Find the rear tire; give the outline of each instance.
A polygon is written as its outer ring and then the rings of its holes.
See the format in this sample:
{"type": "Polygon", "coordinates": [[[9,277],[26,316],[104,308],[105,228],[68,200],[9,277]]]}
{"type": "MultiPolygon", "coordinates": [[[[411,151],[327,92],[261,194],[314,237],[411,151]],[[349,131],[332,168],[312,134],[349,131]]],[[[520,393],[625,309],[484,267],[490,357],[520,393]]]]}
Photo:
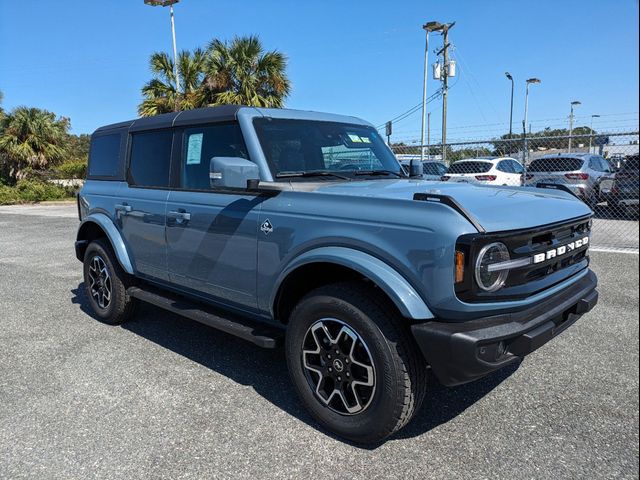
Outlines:
{"type": "Polygon", "coordinates": [[[294,309],[290,317],[286,340],[286,358],[293,383],[305,407],[320,424],[340,436],[358,443],[377,443],[406,425],[420,406],[425,396],[427,381],[426,364],[407,327],[393,307],[373,289],[356,282],[334,284],[318,288],[306,295],[294,309]]]}
{"type": "Polygon", "coordinates": [[[108,241],[104,239],[99,239],[91,242],[86,249],[83,268],[85,289],[91,307],[98,319],[105,323],[113,325],[123,323],[133,315],[138,301],[127,294],[127,287],[131,285],[132,279],[121,267],[108,241]]]}

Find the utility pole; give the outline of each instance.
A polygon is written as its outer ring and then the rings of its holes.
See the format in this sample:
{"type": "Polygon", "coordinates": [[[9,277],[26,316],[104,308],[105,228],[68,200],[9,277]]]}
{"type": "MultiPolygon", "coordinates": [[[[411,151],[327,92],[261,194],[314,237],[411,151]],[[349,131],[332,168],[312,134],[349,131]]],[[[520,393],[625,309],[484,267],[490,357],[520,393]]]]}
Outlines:
{"type": "Polygon", "coordinates": [[[422,28],[426,31],[426,39],[424,57],[424,69],[423,86],[422,109],[421,147],[421,161],[424,161],[425,151],[424,144],[425,146],[425,122],[427,115],[426,104],[427,106],[427,90],[428,66],[429,32],[442,30],[443,26],[440,22],[432,21],[424,24],[422,28]]]}
{"type": "Polygon", "coordinates": [[[569,135],[568,152],[571,153],[572,147],[572,134],[573,130],[574,112],[574,107],[581,105],[581,101],[573,101],[572,100],[571,105],[569,120],[569,135]]]}
{"type": "Polygon", "coordinates": [[[446,152],[447,148],[446,143],[447,113],[448,84],[449,70],[449,63],[448,50],[449,46],[448,39],[448,35],[449,29],[455,25],[455,21],[445,25],[442,27],[443,43],[444,43],[443,50],[443,89],[442,94],[443,98],[442,119],[442,144],[443,148],[442,153],[442,160],[446,165],[446,152]]]}

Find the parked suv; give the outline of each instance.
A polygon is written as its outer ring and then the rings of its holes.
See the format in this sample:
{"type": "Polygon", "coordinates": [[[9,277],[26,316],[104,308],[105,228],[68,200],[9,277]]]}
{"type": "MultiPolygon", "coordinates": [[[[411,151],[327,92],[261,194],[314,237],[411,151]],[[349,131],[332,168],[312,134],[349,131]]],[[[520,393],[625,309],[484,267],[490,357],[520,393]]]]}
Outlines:
{"type": "Polygon", "coordinates": [[[639,189],[639,155],[633,155],[626,158],[620,169],[612,179],[604,180],[601,185],[601,190],[604,198],[614,214],[618,214],[622,212],[631,217],[638,217],[639,189]]]}
{"type": "Polygon", "coordinates": [[[491,185],[514,186],[522,186],[524,169],[518,161],[509,157],[499,157],[497,158],[482,158],[462,160],[455,162],[448,168],[447,172],[442,178],[443,181],[459,182],[466,183],[478,183],[491,185]]]}
{"type": "Polygon", "coordinates": [[[352,117],[290,110],[224,106],[142,118],[99,128],[92,137],[87,180],[78,198],[80,224],[75,245],[77,258],[84,263],[84,287],[90,306],[101,321],[114,325],[130,318],[140,300],[273,349],[283,342],[290,376],[303,404],[322,425],[345,438],[362,443],[378,442],[408,423],[425,397],[429,370],[445,385],[459,385],[482,377],[519,360],[567,328],[597,303],[596,276],[588,267],[592,210],[566,192],[435,183],[406,178],[396,158],[370,123],[352,117]]]}
{"type": "Polygon", "coordinates": [[[577,153],[559,153],[561,154],[546,155],[538,159],[533,160],[527,169],[525,185],[530,186],[535,186],[542,183],[549,184],[561,184],[568,188],[579,198],[592,207],[596,205],[603,200],[601,193],[601,182],[612,177],[612,169],[608,162],[600,155],[577,153]]]}

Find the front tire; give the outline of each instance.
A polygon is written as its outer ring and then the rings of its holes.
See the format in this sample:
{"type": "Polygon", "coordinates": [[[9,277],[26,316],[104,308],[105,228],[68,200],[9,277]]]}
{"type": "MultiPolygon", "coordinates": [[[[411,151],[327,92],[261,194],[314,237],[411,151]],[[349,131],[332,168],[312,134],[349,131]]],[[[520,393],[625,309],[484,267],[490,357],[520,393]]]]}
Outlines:
{"type": "Polygon", "coordinates": [[[121,267],[109,243],[104,239],[99,239],[91,242],[85,252],[83,269],[85,289],[90,304],[95,314],[102,322],[113,325],[122,323],[129,319],[134,313],[137,303],[136,299],[130,297],[127,293],[127,288],[131,283],[131,278],[121,267]]]}
{"type": "Polygon", "coordinates": [[[305,296],[294,309],[290,317],[286,340],[286,357],[292,381],[304,405],[320,424],[339,435],[357,443],[377,443],[407,424],[424,400],[426,385],[426,365],[410,333],[393,307],[371,288],[359,283],[339,283],[318,288],[305,296]]]}

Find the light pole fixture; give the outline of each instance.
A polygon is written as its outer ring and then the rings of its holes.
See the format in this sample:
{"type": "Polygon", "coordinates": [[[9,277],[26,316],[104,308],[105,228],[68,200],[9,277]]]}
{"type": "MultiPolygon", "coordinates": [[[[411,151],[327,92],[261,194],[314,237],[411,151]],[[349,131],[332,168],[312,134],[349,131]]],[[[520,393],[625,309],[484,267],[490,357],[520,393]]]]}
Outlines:
{"type": "Polygon", "coordinates": [[[422,27],[426,33],[426,38],[424,58],[424,70],[423,87],[422,110],[421,148],[421,161],[424,161],[425,151],[424,144],[425,146],[425,137],[426,121],[427,114],[426,110],[427,96],[428,61],[429,37],[429,32],[440,31],[444,28],[444,25],[436,21],[426,22],[422,27]]]}
{"type": "Polygon", "coordinates": [[[180,82],[178,70],[178,62],[177,55],[176,38],[175,31],[174,12],[173,5],[179,2],[179,0],[144,0],[144,4],[152,6],[159,6],[164,7],[169,6],[170,10],[170,16],[172,36],[173,47],[174,67],[174,72],[176,87],[176,98],[180,89],[180,82]]]}
{"type": "Polygon", "coordinates": [[[509,123],[510,127],[509,132],[509,139],[511,139],[513,131],[512,130],[513,114],[513,110],[514,88],[514,81],[513,77],[509,72],[505,72],[505,75],[508,80],[510,80],[511,84],[510,108],[510,119],[509,123]]]}
{"type": "Polygon", "coordinates": [[[581,105],[581,101],[573,101],[572,100],[571,105],[569,120],[569,135],[568,152],[571,153],[572,147],[572,136],[573,128],[574,112],[574,108],[581,105]]]}
{"type": "Polygon", "coordinates": [[[600,118],[600,115],[596,114],[592,114],[591,117],[590,131],[589,142],[589,153],[591,153],[592,140],[593,136],[593,124],[594,118],[600,118]]]}
{"type": "Polygon", "coordinates": [[[526,160],[527,148],[526,127],[528,120],[528,107],[529,85],[532,84],[540,84],[541,80],[537,78],[533,77],[526,80],[525,103],[525,107],[523,125],[524,142],[523,155],[523,166],[525,170],[525,177],[526,175],[526,160]]]}

